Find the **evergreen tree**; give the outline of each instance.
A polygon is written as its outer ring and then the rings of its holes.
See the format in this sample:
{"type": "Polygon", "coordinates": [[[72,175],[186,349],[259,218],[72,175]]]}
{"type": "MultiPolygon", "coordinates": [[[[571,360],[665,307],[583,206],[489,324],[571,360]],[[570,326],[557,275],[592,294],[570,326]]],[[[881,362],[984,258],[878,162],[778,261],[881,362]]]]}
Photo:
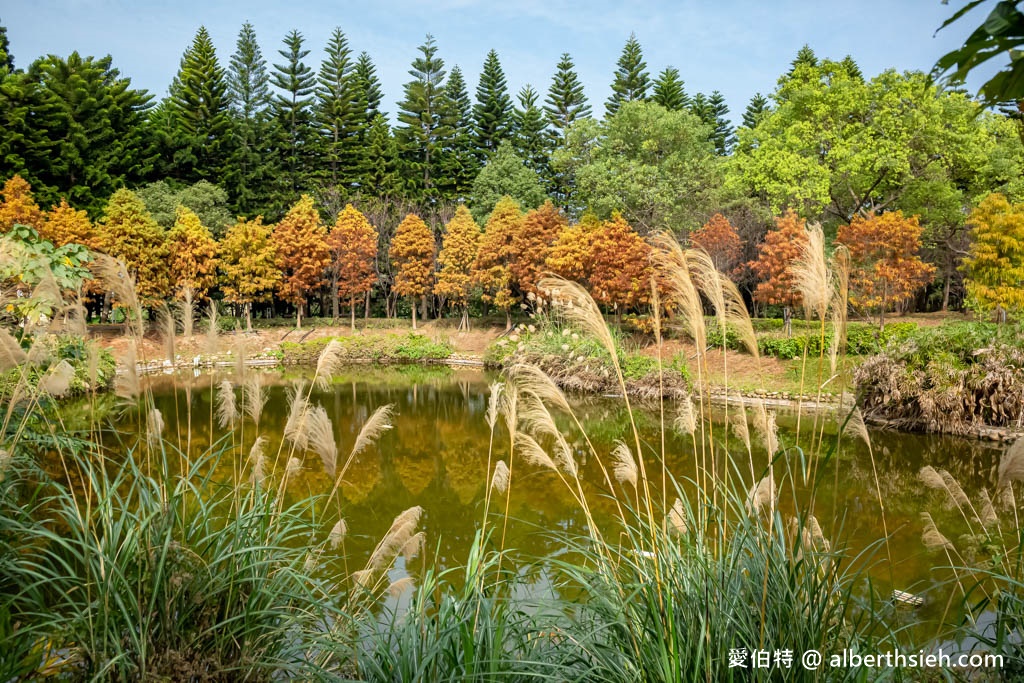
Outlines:
{"type": "Polygon", "coordinates": [[[380,112],[380,106],[382,98],[382,91],[380,82],[376,73],[376,69],[368,53],[362,52],[357,59],[353,68],[354,75],[361,101],[365,103],[366,120],[368,125],[380,112]]]}
{"type": "Polygon", "coordinates": [[[708,99],[709,122],[714,128],[711,138],[719,155],[724,155],[728,153],[735,141],[734,130],[728,117],[729,110],[721,93],[715,90],[708,99]]]}
{"type": "Polygon", "coordinates": [[[625,45],[618,61],[612,88],[613,93],[606,103],[606,111],[608,116],[613,116],[623,102],[646,99],[650,80],[646,63],[643,58],[642,49],[635,35],[631,34],[625,45]]]}
{"type": "Polygon", "coordinates": [[[526,85],[518,94],[519,106],[513,111],[513,146],[516,153],[538,176],[546,180],[550,176],[548,143],[545,137],[546,122],[543,111],[537,106],[538,93],[532,86],[526,85]]]}
{"type": "Polygon", "coordinates": [[[268,201],[267,186],[273,174],[271,160],[265,150],[264,141],[270,132],[269,109],[271,99],[267,66],[257,41],[254,29],[248,22],[243,25],[236,42],[236,50],[229,62],[228,83],[231,94],[235,136],[231,159],[224,177],[224,185],[237,212],[244,215],[253,215],[266,208],[268,201]]]}
{"type": "Polygon", "coordinates": [[[170,105],[176,134],[185,144],[176,152],[174,160],[176,178],[189,182],[208,178],[218,179],[224,172],[229,154],[232,135],[229,111],[230,95],[225,71],[219,63],[209,33],[201,25],[191,45],[182,56],[179,70],[170,88],[170,105]]]}
{"type": "Polygon", "coordinates": [[[686,108],[689,103],[689,98],[685,93],[683,80],[680,78],[678,70],[670,66],[663,70],[654,84],[652,101],[664,107],[669,110],[676,111],[686,108]]]}
{"type": "Polygon", "coordinates": [[[756,93],[748,104],[743,116],[743,126],[749,129],[755,128],[759,120],[770,111],[768,100],[760,93],[756,93]]]}
{"type": "Polygon", "coordinates": [[[454,65],[449,75],[445,90],[445,106],[443,118],[443,128],[449,133],[444,143],[444,170],[445,188],[440,191],[443,196],[453,199],[465,199],[470,191],[480,166],[475,154],[473,130],[472,105],[461,69],[454,65]]]}
{"type": "Polygon", "coordinates": [[[395,135],[402,168],[401,173],[407,195],[420,199],[431,199],[437,196],[436,180],[442,173],[443,150],[439,144],[447,135],[442,119],[445,101],[444,84],[445,73],[443,60],[436,56],[437,48],[433,37],[428,34],[425,43],[418,48],[421,55],[412,62],[412,68],[409,72],[413,79],[404,86],[404,99],[399,103],[398,126],[395,135]]]}
{"type": "Polygon", "coordinates": [[[849,54],[840,61],[840,64],[853,79],[860,81],[864,80],[862,71],[854,59],[849,54]]]}
{"type": "Polygon", "coordinates": [[[545,101],[545,110],[549,122],[553,129],[553,135],[558,139],[563,138],[566,130],[575,120],[591,116],[591,109],[587,102],[583,87],[575,70],[571,56],[567,53],[563,53],[559,62],[545,101]]]}
{"type": "Polygon", "coordinates": [[[715,122],[714,113],[710,104],[707,96],[698,92],[691,100],[688,107],[689,111],[700,119],[705,124],[714,128],[715,122]]]}
{"type": "Polygon", "coordinates": [[[271,84],[281,91],[274,100],[274,108],[278,126],[283,137],[283,146],[279,151],[282,157],[283,176],[282,196],[278,197],[277,208],[281,209],[294,199],[294,195],[307,186],[307,174],[311,166],[311,160],[315,153],[315,134],[312,109],[316,78],[311,68],[303,61],[310,51],[303,49],[303,35],[294,29],[284,39],[285,49],[279,50],[279,54],[286,60],[284,64],[275,64],[271,84]]]}
{"type": "Polygon", "coordinates": [[[507,90],[507,83],[496,51],[492,49],[488,53],[483,66],[476,92],[477,103],[473,107],[476,135],[476,145],[482,161],[493,154],[502,140],[508,139],[511,131],[512,102],[507,90]]]}
{"type": "Polygon", "coordinates": [[[491,160],[481,171],[474,182],[470,204],[470,211],[479,223],[486,223],[491,212],[500,198],[504,196],[510,196],[520,205],[527,209],[536,208],[545,200],[545,193],[537,174],[527,166],[521,158],[517,156],[510,142],[504,141],[491,160]]]}
{"type": "Polygon", "coordinates": [[[366,151],[365,156],[366,164],[364,168],[361,188],[364,193],[373,197],[389,197],[396,193],[398,187],[397,166],[397,154],[395,141],[387,122],[382,114],[378,114],[371,122],[366,132],[366,151]]]}
{"type": "Polygon", "coordinates": [[[787,75],[791,77],[798,67],[803,66],[816,67],[818,64],[818,60],[814,52],[808,44],[804,44],[798,51],[797,55],[791,63],[791,67],[787,75]]]}
{"type": "Polygon", "coordinates": [[[12,73],[15,69],[14,61],[10,49],[10,44],[7,35],[6,26],[0,25],[0,72],[12,73]]]}
{"type": "Polygon", "coordinates": [[[321,129],[330,184],[349,190],[358,182],[359,171],[362,166],[362,134],[366,121],[365,117],[366,109],[350,55],[347,39],[339,27],[332,34],[319,75],[317,114],[321,129]]]}

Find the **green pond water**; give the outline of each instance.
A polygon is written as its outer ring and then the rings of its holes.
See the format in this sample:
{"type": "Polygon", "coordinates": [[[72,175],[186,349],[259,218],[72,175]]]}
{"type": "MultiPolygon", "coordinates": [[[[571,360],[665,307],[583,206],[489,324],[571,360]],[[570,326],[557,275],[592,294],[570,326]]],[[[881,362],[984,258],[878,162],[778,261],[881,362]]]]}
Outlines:
{"type": "MultiPolygon", "coordinates": [[[[320,514],[327,530],[341,514],[349,527],[342,557],[328,560],[340,569],[360,569],[397,514],[415,504],[423,507],[422,528],[427,535],[426,552],[406,567],[400,557],[391,578],[421,572],[425,562],[446,568],[464,563],[470,543],[481,522],[486,489],[489,428],[485,420],[490,384],[497,376],[470,369],[359,366],[338,374],[327,391],[312,389],[311,404],[321,404],[332,419],[342,463],[366,419],[379,405],[394,404],[393,428],[353,461],[340,488],[340,499],[320,514]]],[[[928,597],[926,605],[905,617],[929,630],[938,624],[949,595],[945,554],[927,551],[921,542],[921,511],[931,511],[940,529],[955,542],[966,530],[962,517],[935,492],[924,489],[916,474],[924,464],[950,471],[974,500],[983,486],[991,490],[1002,449],[996,444],[953,437],[870,430],[894,564],[887,566],[882,523],[867,445],[850,437],[841,438],[837,457],[819,469],[814,511],[832,544],[849,549],[884,592],[894,587],[928,597]]],[[[542,558],[565,550],[554,531],[582,532],[586,521],[556,475],[521,463],[513,465],[507,545],[528,558],[542,558]]],[[[158,376],[148,381],[164,418],[166,440],[197,457],[226,434],[211,417],[214,385],[234,376],[225,369],[211,374],[158,376]]],[[[230,486],[240,471],[248,478],[247,451],[257,433],[268,439],[267,457],[277,454],[288,412],[287,387],[311,377],[311,370],[247,370],[260,373],[269,395],[258,428],[248,419],[234,435],[235,449],[214,474],[214,480],[230,486]]],[[[601,458],[607,458],[618,439],[633,443],[629,417],[621,398],[574,398],[576,412],[601,458]]],[[[789,462],[775,461],[782,513],[807,504],[810,494],[799,475],[786,481],[783,471],[799,472],[807,463],[793,446],[809,447],[814,419],[805,413],[798,442],[796,415],[778,412],[779,436],[789,462]]],[[[565,421],[565,432],[576,451],[585,488],[598,523],[611,523],[615,507],[599,470],[580,435],[565,421]]],[[[661,433],[658,406],[634,407],[651,477],[660,479],[661,433]]],[[[304,455],[302,473],[292,479],[286,495],[292,500],[330,491],[332,484],[315,452],[304,455]]],[[[693,477],[694,459],[691,438],[666,430],[665,447],[668,469],[680,478],[693,477]]],[[[713,428],[718,443],[730,432],[727,443],[745,490],[751,485],[750,464],[745,445],[720,423],[713,428]]],[[[113,427],[127,444],[138,434],[138,416],[113,412],[113,427]]],[[[496,430],[492,457],[508,459],[508,435],[501,426],[496,430]]],[[[767,453],[754,437],[753,464],[760,476],[767,464],[767,453]]],[[[825,443],[835,440],[835,426],[825,428],[825,443]]]]}

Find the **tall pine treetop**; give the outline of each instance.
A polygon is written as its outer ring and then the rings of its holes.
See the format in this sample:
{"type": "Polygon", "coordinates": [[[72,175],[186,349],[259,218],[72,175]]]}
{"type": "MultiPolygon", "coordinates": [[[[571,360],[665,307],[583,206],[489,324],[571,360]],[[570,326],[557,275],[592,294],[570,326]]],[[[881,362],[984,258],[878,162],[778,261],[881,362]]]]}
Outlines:
{"type": "Polygon", "coordinates": [[[544,109],[547,114],[548,120],[559,137],[563,136],[565,130],[577,119],[590,117],[592,108],[588,105],[583,86],[575,70],[573,61],[569,53],[563,53],[559,62],[545,101],[544,109]]]}
{"type": "Polygon", "coordinates": [[[684,91],[684,83],[679,74],[678,70],[669,65],[659,76],[654,85],[652,101],[671,111],[677,111],[686,108],[689,103],[689,98],[684,91]]]}
{"type": "Polygon", "coordinates": [[[180,127],[189,134],[222,135],[226,132],[228,121],[226,114],[229,103],[229,94],[226,73],[219,63],[208,31],[201,25],[191,45],[182,56],[180,68],[170,90],[171,102],[180,127]]]}
{"type": "Polygon", "coordinates": [[[380,108],[382,97],[381,85],[375,67],[369,54],[365,51],[360,53],[354,66],[354,73],[357,85],[362,99],[365,103],[367,121],[371,122],[377,115],[381,113],[380,108]]]}
{"type": "Polygon", "coordinates": [[[6,26],[0,25],[0,70],[6,69],[7,73],[14,72],[14,61],[10,49],[10,44],[7,35],[6,26]]]}
{"type": "Polygon", "coordinates": [[[267,65],[257,41],[255,31],[251,23],[246,22],[240,31],[236,44],[236,50],[230,60],[229,66],[228,83],[232,98],[232,104],[243,119],[251,120],[259,113],[265,110],[270,101],[269,84],[270,80],[267,69],[267,65]]]}
{"type": "Polygon", "coordinates": [[[751,99],[747,106],[742,119],[744,128],[754,129],[760,120],[769,110],[768,100],[760,93],[756,93],[751,99]]]}
{"type": "Polygon", "coordinates": [[[613,116],[623,102],[646,99],[650,81],[646,63],[643,58],[642,49],[635,35],[631,34],[625,45],[618,61],[612,88],[613,93],[606,103],[606,111],[608,116],[613,116]]]}
{"type": "Polygon", "coordinates": [[[433,36],[428,34],[424,43],[418,49],[421,55],[414,59],[409,73],[412,78],[404,87],[404,98],[399,104],[398,120],[399,125],[396,131],[396,140],[403,167],[409,195],[419,198],[436,196],[436,179],[442,174],[440,154],[442,150],[439,140],[448,136],[442,121],[445,100],[444,87],[445,72],[443,59],[437,56],[437,47],[433,36]]]}
{"type": "Polygon", "coordinates": [[[274,64],[274,73],[271,80],[272,84],[281,91],[275,99],[279,109],[293,114],[299,109],[309,106],[313,100],[312,95],[315,89],[316,78],[311,67],[303,61],[309,55],[309,50],[303,49],[304,37],[296,30],[291,30],[284,39],[285,48],[277,52],[286,60],[284,64],[274,64]]]}
{"type": "Polygon", "coordinates": [[[475,124],[477,145],[482,156],[488,156],[494,152],[502,140],[507,139],[511,131],[511,116],[512,102],[507,90],[507,83],[496,51],[491,49],[486,57],[476,91],[477,102],[473,109],[475,124]]]}

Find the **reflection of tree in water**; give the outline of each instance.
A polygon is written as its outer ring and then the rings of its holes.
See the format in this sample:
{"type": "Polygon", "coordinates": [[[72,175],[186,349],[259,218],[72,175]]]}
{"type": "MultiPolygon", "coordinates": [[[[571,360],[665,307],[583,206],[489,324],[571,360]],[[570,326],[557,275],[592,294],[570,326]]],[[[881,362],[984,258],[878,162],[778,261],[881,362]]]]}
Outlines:
{"type": "Polygon", "coordinates": [[[349,502],[356,504],[365,500],[373,491],[382,479],[380,454],[374,451],[360,453],[353,459],[347,470],[340,486],[342,493],[349,502]]]}
{"type": "Polygon", "coordinates": [[[453,445],[448,445],[442,450],[441,457],[444,464],[446,485],[455,493],[461,504],[466,505],[472,501],[478,492],[482,491],[488,475],[486,468],[486,452],[481,452],[478,447],[468,443],[460,443],[453,445]]]}
{"type": "Polygon", "coordinates": [[[407,452],[400,455],[395,455],[392,459],[394,469],[405,489],[414,496],[421,494],[433,481],[437,473],[437,464],[433,454],[425,453],[415,453],[407,452]]]}

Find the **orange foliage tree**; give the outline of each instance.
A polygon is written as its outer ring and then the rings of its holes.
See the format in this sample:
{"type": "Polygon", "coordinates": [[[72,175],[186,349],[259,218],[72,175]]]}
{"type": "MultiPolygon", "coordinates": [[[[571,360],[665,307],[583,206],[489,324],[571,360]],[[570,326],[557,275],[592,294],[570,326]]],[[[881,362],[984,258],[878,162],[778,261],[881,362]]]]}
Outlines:
{"type": "Polygon", "coordinates": [[[8,232],[14,224],[22,224],[39,230],[43,223],[43,213],[32,196],[30,184],[19,175],[15,175],[5,182],[2,192],[3,200],[0,204],[0,232],[8,232]]]}
{"type": "Polygon", "coordinates": [[[759,279],[753,297],[757,302],[784,306],[788,332],[789,330],[789,313],[791,308],[801,304],[801,295],[794,285],[793,267],[801,257],[805,246],[809,242],[805,221],[790,209],[783,216],[775,218],[775,228],[767,233],[764,240],[758,247],[759,258],[747,264],[759,279]]]}
{"type": "Polygon", "coordinates": [[[593,234],[592,259],[590,278],[590,291],[595,300],[606,305],[613,306],[617,316],[621,317],[622,312],[629,307],[644,303],[649,300],[652,269],[650,261],[651,248],[618,212],[614,212],[611,218],[603,223],[600,229],[593,234]]]}
{"type": "Polygon", "coordinates": [[[923,262],[919,256],[922,229],[916,216],[906,218],[900,210],[867,217],[856,215],[849,224],[839,227],[836,241],[846,246],[850,255],[850,302],[854,307],[879,308],[880,325],[884,325],[884,313],[892,306],[906,300],[922,287],[930,282],[936,270],[934,266],[923,262]]]}
{"type": "Polygon", "coordinates": [[[412,313],[413,329],[416,329],[416,298],[425,296],[429,290],[433,274],[435,245],[432,232],[419,216],[409,213],[398,227],[390,246],[389,257],[397,269],[394,280],[393,288],[398,295],[412,297],[412,313]]]}
{"type": "Polygon", "coordinates": [[[592,268],[592,252],[596,233],[602,229],[602,223],[594,214],[588,212],[583,215],[579,222],[562,230],[548,252],[545,262],[546,268],[551,272],[566,279],[585,285],[589,282],[592,268]]]}
{"type": "Polygon", "coordinates": [[[152,217],[139,197],[132,191],[122,188],[114,193],[108,201],[98,228],[97,246],[99,250],[123,262],[128,272],[135,280],[136,293],[142,306],[152,306],[160,303],[167,297],[170,287],[168,264],[168,254],[164,231],[152,217]]]}
{"type": "Polygon", "coordinates": [[[59,247],[68,244],[81,244],[93,250],[97,247],[98,236],[85,210],[77,210],[70,206],[65,199],[61,199],[60,204],[53,206],[45,216],[39,231],[40,236],[59,247]]]}
{"type": "Polygon", "coordinates": [[[339,314],[339,298],[350,300],[351,318],[351,328],[355,330],[355,310],[357,297],[363,296],[370,291],[377,280],[376,265],[378,236],[377,232],[364,215],[348,203],[338,217],[326,240],[331,253],[331,263],[329,269],[332,284],[333,316],[336,321],[339,314]]]}
{"type": "Polygon", "coordinates": [[[273,232],[272,239],[276,253],[277,263],[282,275],[277,290],[280,297],[296,306],[297,327],[301,329],[301,317],[310,292],[321,285],[325,269],[330,263],[330,253],[327,243],[327,232],[310,196],[304,194],[277,225],[273,232]]]}
{"type": "Polygon", "coordinates": [[[197,214],[187,207],[177,206],[175,222],[167,237],[170,269],[175,281],[176,297],[188,297],[194,295],[196,299],[202,299],[206,297],[208,290],[216,284],[218,247],[210,232],[201,222],[197,214]]]}
{"type": "Polygon", "coordinates": [[[567,220],[549,199],[540,208],[529,210],[523,218],[521,228],[511,237],[514,257],[509,267],[512,282],[524,293],[539,294],[538,283],[547,271],[546,259],[551,248],[567,225],[567,220]]]}
{"type": "Polygon", "coordinates": [[[716,212],[701,228],[690,235],[691,245],[707,252],[718,271],[731,277],[736,275],[738,271],[743,248],[743,243],[734,227],[722,214],[716,212]]]}
{"type": "Polygon", "coordinates": [[[226,300],[232,304],[244,306],[248,330],[252,330],[251,315],[252,303],[271,301],[273,291],[282,277],[277,265],[276,251],[272,236],[273,226],[262,224],[262,216],[257,216],[254,220],[248,221],[241,217],[228,230],[221,242],[219,264],[221,272],[221,286],[226,300]]]}
{"type": "Polygon", "coordinates": [[[480,229],[469,211],[464,205],[459,205],[455,214],[446,226],[441,250],[437,258],[440,266],[434,293],[439,296],[446,297],[449,305],[461,308],[461,317],[459,329],[468,329],[468,302],[472,280],[472,269],[477,257],[481,233],[480,229]]]}
{"type": "Polygon", "coordinates": [[[474,266],[473,280],[483,288],[482,298],[486,302],[492,303],[505,312],[507,329],[511,328],[511,307],[519,300],[513,289],[512,272],[511,267],[518,255],[515,246],[515,236],[522,230],[523,218],[518,202],[506,195],[497,202],[487,222],[474,266]]]}

